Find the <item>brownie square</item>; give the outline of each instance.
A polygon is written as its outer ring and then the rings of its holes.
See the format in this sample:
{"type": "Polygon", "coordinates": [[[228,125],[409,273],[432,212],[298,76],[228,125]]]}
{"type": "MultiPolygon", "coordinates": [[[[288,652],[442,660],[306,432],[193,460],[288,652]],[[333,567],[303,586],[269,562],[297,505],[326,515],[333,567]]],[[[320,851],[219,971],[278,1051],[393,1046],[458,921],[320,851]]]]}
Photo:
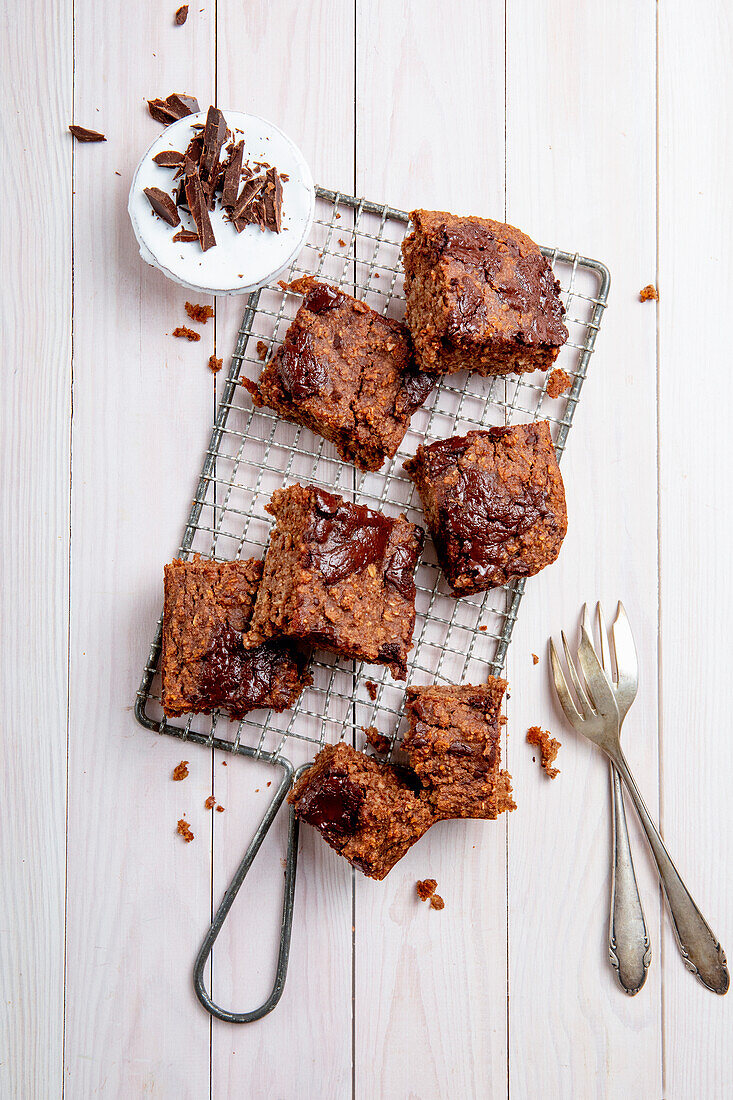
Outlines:
{"type": "Polygon", "coordinates": [[[403,516],[395,520],[322,490],[297,484],[276,491],[266,509],[277,519],[266,554],[264,570],[252,621],[253,638],[259,641],[275,635],[301,639],[346,657],[389,666],[394,679],[406,679],[406,656],[411,647],[415,618],[415,587],[413,575],[425,533],[403,516]]]}
{"type": "Polygon", "coordinates": [[[307,672],[307,657],[296,644],[275,640],[252,649],[242,645],[250,623],[263,566],[260,560],[217,562],[197,557],[190,561],[176,560],[165,567],[162,669],[164,713],[169,717],[190,713],[208,713],[222,707],[234,718],[241,718],[251,710],[267,707],[280,711],[292,707],[304,687],[312,681],[307,672]]]}
{"type": "Polygon", "coordinates": [[[486,685],[411,687],[407,689],[407,714],[409,725],[402,747],[423,787],[424,795],[439,818],[496,818],[499,813],[516,808],[512,799],[511,776],[500,768],[501,759],[500,738],[501,729],[500,708],[507,685],[506,680],[490,677],[486,685]]]}
{"type": "Polygon", "coordinates": [[[558,285],[550,264],[533,240],[511,225],[476,217],[460,217],[446,212],[415,210],[410,214],[414,231],[403,241],[402,250],[405,274],[406,318],[420,368],[445,374],[465,369],[486,375],[529,372],[550,367],[568,337],[558,285]]]}
{"type": "Polygon", "coordinates": [[[299,818],[317,828],[327,843],[367,876],[382,880],[397,862],[437,819],[429,806],[415,791],[414,787],[395,767],[382,763],[342,742],[325,748],[319,753],[313,765],[301,776],[288,797],[299,818]]]}
{"type": "Polygon", "coordinates": [[[442,570],[455,596],[467,595],[501,585],[511,579],[533,575],[556,559],[568,527],[564,488],[547,421],[532,424],[493,428],[420,446],[415,456],[403,465],[417,487],[442,570]]]}
{"type": "Polygon", "coordinates": [[[416,409],[423,404],[433,387],[435,376],[419,371],[413,361],[409,335],[405,325],[376,313],[364,303],[309,276],[292,283],[289,288],[306,296],[286,334],[285,341],[265,367],[257,384],[243,380],[256,406],[268,406],[288,420],[301,424],[332,442],[341,458],[366,471],[376,471],[396,453],[416,409]]]}

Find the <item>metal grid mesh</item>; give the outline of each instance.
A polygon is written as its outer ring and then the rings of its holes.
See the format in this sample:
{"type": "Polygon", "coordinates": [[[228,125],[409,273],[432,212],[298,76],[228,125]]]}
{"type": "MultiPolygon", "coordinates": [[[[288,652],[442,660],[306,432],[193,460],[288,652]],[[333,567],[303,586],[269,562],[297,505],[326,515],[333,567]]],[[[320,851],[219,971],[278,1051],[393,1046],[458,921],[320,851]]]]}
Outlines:
{"type": "MultiPolygon", "coordinates": [[[[546,373],[504,378],[449,374],[417,412],[395,458],[376,473],[363,473],[338,459],[331,445],[305,428],[288,423],[266,409],[254,409],[239,377],[258,377],[263,363],[281,343],[302,299],[278,286],[264,288],[249,298],[179,556],[187,559],[194,553],[222,560],[263,556],[272,523],[263,508],[275,488],[298,481],[317,485],[396,517],[404,511],[410,520],[425,525],[417,493],[401,465],[420,443],[495,425],[548,420],[559,459],[561,457],[606,303],[609,275],[603,264],[553,249],[544,249],[560,282],[570,337],[556,362],[573,378],[570,390],[557,400],[548,397],[546,373]]],[[[362,744],[364,727],[374,726],[394,744],[400,724],[405,689],[384,667],[337,659],[336,655],[315,651],[312,664],[314,684],[304,691],[293,710],[280,715],[261,709],[234,723],[224,714],[190,716],[180,725],[165,721],[160,704],[159,663],[161,628],[159,623],[137,696],[136,715],[145,727],[237,752],[277,760],[287,742],[290,757],[299,740],[309,757],[324,744],[356,733],[356,744],[362,744]]],[[[478,595],[454,599],[441,576],[429,537],[416,574],[416,622],[407,678],[408,684],[480,682],[501,671],[525,584],[524,580],[478,595]]],[[[403,211],[319,189],[315,220],[306,245],[290,269],[286,281],[312,273],[364,300],[375,310],[400,319],[405,312],[400,250],[409,217],[403,211]]]]}

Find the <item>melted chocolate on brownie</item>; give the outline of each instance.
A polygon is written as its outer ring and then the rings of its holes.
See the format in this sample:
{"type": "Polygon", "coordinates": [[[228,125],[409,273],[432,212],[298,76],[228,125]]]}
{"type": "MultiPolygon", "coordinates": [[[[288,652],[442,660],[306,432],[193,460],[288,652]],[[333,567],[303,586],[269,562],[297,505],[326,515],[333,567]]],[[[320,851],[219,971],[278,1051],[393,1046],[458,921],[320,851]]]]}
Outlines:
{"type": "Polygon", "coordinates": [[[283,387],[294,399],[301,400],[320,392],[326,381],[324,362],[314,355],[312,335],[300,329],[287,345],[283,346],[275,360],[276,365],[283,387]]]}
{"type": "Polygon", "coordinates": [[[321,283],[316,283],[309,291],[306,296],[304,304],[312,313],[319,314],[325,311],[336,307],[345,300],[345,296],[335,289],[327,284],[321,283]]]}
{"type": "Polygon", "coordinates": [[[277,644],[269,643],[254,649],[245,649],[242,644],[242,633],[229,627],[219,629],[212,638],[203,667],[201,682],[201,692],[208,706],[228,708],[234,713],[264,705],[272,689],[278,672],[282,667],[282,657],[277,644]]]}
{"type": "Polygon", "coordinates": [[[325,776],[321,783],[305,790],[299,804],[298,811],[300,817],[321,831],[326,838],[333,840],[345,839],[357,831],[359,810],[364,800],[364,792],[344,774],[332,773],[325,776]]]}
{"type": "MultiPolygon", "coordinates": [[[[371,563],[382,563],[392,525],[387,518],[363,506],[347,504],[338,497],[321,490],[314,490],[315,509],[304,536],[309,548],[310,565],[317,570],[327,584],[333,584],[363,569],[371,563]]],[[[404,582],[403,575],[405,567],[397,562],[393,569],[395,587],[404,582]]],[[[400,556],[398,551],[392,558],[400,556]]]]}

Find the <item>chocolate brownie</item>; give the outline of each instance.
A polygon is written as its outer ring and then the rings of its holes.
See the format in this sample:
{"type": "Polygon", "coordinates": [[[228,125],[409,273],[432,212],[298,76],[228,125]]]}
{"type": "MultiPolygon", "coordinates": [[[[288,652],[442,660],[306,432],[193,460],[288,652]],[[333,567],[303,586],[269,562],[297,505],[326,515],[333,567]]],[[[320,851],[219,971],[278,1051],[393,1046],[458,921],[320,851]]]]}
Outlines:
{"type": "Polygon", "coordinates": [[[301,639],[346,657],[389,666],[394,679],[406,679],[406,662],[415,622],[415,587],[413,575],[425,533],[403,517],[396,520],[322,490],[297,484],[275,492],[266,508],[277,520],[272,532],[252,622],[252,638],[258,642],[274,635],[301,639]]]}
{"type": "Polygon", "coordinates": [[[309,276],[290,284],[290,289],[305,295],[304,301],[287,332],[284,343],[264,369],[257,384],[243,380],[256,406],[269,406],[286,419],[305,426],[332,443],[343,460],[354,463],[359,469],[376,471],[395,454],[407,430],[412,414],[427,399],[436,378],[420,371],[414,365],[408,332],[405,325],[376,313],[364,303],[309,276]]]}
{"type": "Polygon", "coordinates": [[[288,797],[298,817],[317,828],[327,843],[367,876],[381,881],[416,841],[422,837],[436,819],[431,809],[397,768],[380,762],[343,743],[329,745],[319,752],[314,763],[300,778],[288,797]]]}
{"type": "Polygon", "coordinates": [[[165,567],[162,672],[164,713],[170,717],[190,713],[208,713],[221,706],[234,718],[240,718],[251,710],[267,707],[280,711],[291,707],[311,678],[307,673],[307,658],[297,645],[276,639],[256,648],[246,648],[242,642],[247,633],[263,568],[260,560],[217,562],[196,557],[190,561],[176,560],[165,567]]]}
{"type": "Polygon", "coordinates": [[[496,818],[500,812],[514,809],[510,775],[500,769],[500,708],[507,685],[505,680],[491,677],[485,685],[411,687],[407,689],[407,714],[409,725],[402,747],[423,787],[424,796],[439,818],[496,818]]]}
{"type": "Polygon", "coordinates": [[[445,374],[465,369],[486,375],[529,372],[550,367],[568,337],[559,289],[550,264],[530,238],[511,225],[476,217],[459,217],[446,212],[417,210],[410,213],[414,231],[403,241],[402,250],[405,274],[406,318],[420,368],[445,374]]]}
{"type": "Polygon", "coordinates": [[[455,595],[462,596],[504,584],[512,578],[532,576],[556,559],[568,527],[564,487],[546,420],[531,424],[493,428],[420,446],[415,456],[403,465],[417,487],[442,570],[455,595]]]}

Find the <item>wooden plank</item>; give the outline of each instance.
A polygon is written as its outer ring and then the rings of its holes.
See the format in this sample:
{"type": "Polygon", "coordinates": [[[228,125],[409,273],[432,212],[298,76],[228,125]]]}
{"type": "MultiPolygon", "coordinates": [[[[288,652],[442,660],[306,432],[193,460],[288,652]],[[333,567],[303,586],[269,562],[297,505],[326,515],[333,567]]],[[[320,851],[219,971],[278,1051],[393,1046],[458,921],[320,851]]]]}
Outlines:
{"type": "Polygon", "coordinates": [[[73,499],[66,1067],[67,1094],[208,1096],[210,1073],[210,1025],[192,992],[192,963],[210,916],[211,821],[202,805],[210,784],[211,753],[145,732],[133,720],[132,705],[162,600],[162,566],[176,551],[210,424],[213,387],[206,361],[214,345],[211,323],[196,344],[170,338],[171,329],[184,321],[186,293],[140,261],[126,209],[128,190],[136,162],[161,129],[147,114],[146,97],[190,90],[205,103],[214,91],[214,8],[193,9],[184,28],[173,26],[173,10],[133,1],[119,8],[85,2],[76,5],[76,120],[106,131],[107,144],[84,147],[76,158],[74,218],[75,233],[73,499]],[[171,769],[182,757],[190,759],[190,777],[183,783],[171,782],[171,769]],[[174,830],[182,815],[191,823],[196,840],[187,846],[174,830]]]}
{"type": "MultiPolygon", "coordinates": [[[[726,479],[733,457],[726,393],[729,384],[726,353],[721,351],[721,322],[728,316],[728,260],[733,239],[733,224],[726,184],[733,126],[726,112],[715,106],[727,103],[733,91],[730,67],[731,27],[728,7],[720,2],[696,9],[675,1],[659,8],[659,320],[660,364],[659,379],[661,624],[662,758],[662,831],[682,876],[731,959],[733,952],[733,889],[730,860],[733,832],[730,809],[733,768],[727,744],[729,717],[725,686],[729,677],[731,599],[729,583],[731,517],[726,479]]],[[[733,1068],[731,995],[716,998],[686,973],[665,918],[665,1095],[677,1098],[728,1096],[733,1068]]]]}
{"type": "Polygon", "coordinates": [[[507,218],[542,243],[596,257],[608,263],[613,279],[610,302],[563,463],[570,529],[557,564],[529,581],[510,653],[509,760],[520,806],[509,822],[510,1086],[515,1095],[661,1096],[660,959],[658,893],[630,806],[629,814],[636,864],[654,955],[647,986],[632,1000],[621,991],[608,962],[610,811],[608,768],[599,753],[570,730],[550,693],[546,638],[564,627],[573,640],[581,603],[602,598],[609,619],[619,598],[625,602],[640,654],[641,687],[623,735],[629,759],[653,813],[657,808],[656,611],[657,607],[655,307],[639,304],[638,289],[655,276],[655,26],[653,5],[564,7],[538,2],[511,2],[507,10],[507,218]],[[561,736],[560,776],[551,782],[541,774],[524,739],[527,727],[539,723],[561,736]]]}
{"type": "Polygon", "coordinates": [[[0,1001],[0,1093],[7,1097],[59,1095],[62,1079],[66,768],[69,583],[69,426],[71,383],[71,219],[70,212],[72,140],[66,129],[72,118],[72,3],[58,0],[48,5],[40,22],[30,5],[19,8],[7,21],[0,90],[5,178],[0,258],[7,279],[0,342],[3,367],[0,407],[0,445],[4,483],[0,506],[0,524],[4,537],[0,566],[3,642],[0,658],[0,681],[6,716],[0,741],[0,765],[6,796],[0,842],[0,1001]]]}
{"type": "MultiPolygon", "coordinates": [[[[345,1096],[351,1088],[352,906],[350,869],[308,828],[302,834],[290,965],[284,996],[275,1011],[260,1022],[241,1026],[214,1022],[212,1037],[212,1089],[215,1096],[345,1096]]],[[[295,6],[283,0],[257,0],[244,8],[235,0],[218,0],[218,99],[221,105],[264,116],[278,125],[299,145],[317,182],[351,192],[353,185],[354,112],[354,8],[337,0],[318,0],[295,6]]],[[[213,962],[213,996],[222,1007],[243,1011],[262,1003],[272,986],[279,927],[288,811],[283,809],[262,849],[218,939],[213,962]]],[[[213,898],[217,903],[262,815],[280,773],[265,765],[237,759],[226,768],[215,764],[214,789],[227,812],[215,815],[213,898]]],[[[217,347],[227,363],[245,305],[240,298],[217,301],[217,347]]],[[[312,756],[307,745],[287,744],[284,752],[299,765],[312,756]]]]}
{"type": "MultiPolygon", "coordinates": [[[[506,835],[504,823],[448,822],[435,827],[381,883],[355,878],[355,1096],[504,1097],[507,1085],[506,980],[506,835]],[[429,876],[436,878],[447,908],[434,912],[416,898],[415,881],[429,876]]],[[[470,0],[446,10],[445,4],[397,5],[386,0],[357,4],[357,193],[407,209],[420,206],[461,211],[480,210],[502,217],[504,206],[504,9],[470,0]]]]}

